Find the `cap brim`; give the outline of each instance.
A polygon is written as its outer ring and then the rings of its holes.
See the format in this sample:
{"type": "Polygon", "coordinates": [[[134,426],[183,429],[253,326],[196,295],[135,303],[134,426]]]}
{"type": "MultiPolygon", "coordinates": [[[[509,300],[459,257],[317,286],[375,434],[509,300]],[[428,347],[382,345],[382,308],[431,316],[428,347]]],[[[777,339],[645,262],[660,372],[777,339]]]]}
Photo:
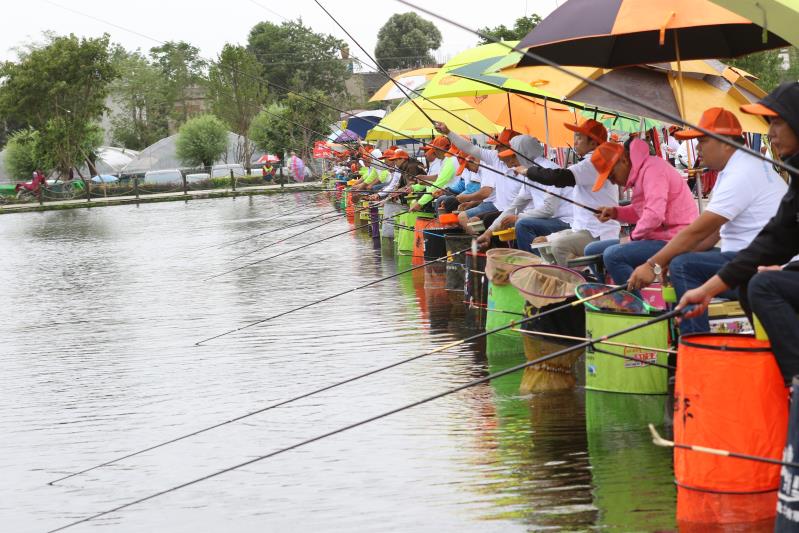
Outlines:
{"type": "Polygon", "coordinates": [[[599,173],[596,179],[593,187],[591,192],[597,192],[601,190],[607,180],[610,173],[613,167],[607,171],[602,173],[599,173]]]}
{"type": "Polygon", "coordinates": [[[499,141],[496,139],[492,137],[489,137],[487,140],[487,144],[492,145],[499,145],[499,141]]]}
{"type": "Polygon", "coordinates": [[[515,153],[512,149],[509,149],[501,151],[497,154],[499,158],[509,157],[515,155],[515,153]]]}
{"type": "Polygon", "coordinates": [[[566,122],[565,124],[564,122],[564,127],[574,132],[584,133],[584,131],[578,125],[566,122]]]}
{"type": "Polygon", "coordinates": [[[745,113],[755,115],[770,117],[776,117],[780,115],[771,109],[759,103],[754,104],[740,105],[740,110],[745,113]]]}
{"type": "Polygon", "coordinates": [[[673,135],[676,139],[681,140],[685,140],[692,139],[700,137],[705,136],[705,133],[695,129],[687,129],[689,130],[684,130],[677,132],[673,135]]]}

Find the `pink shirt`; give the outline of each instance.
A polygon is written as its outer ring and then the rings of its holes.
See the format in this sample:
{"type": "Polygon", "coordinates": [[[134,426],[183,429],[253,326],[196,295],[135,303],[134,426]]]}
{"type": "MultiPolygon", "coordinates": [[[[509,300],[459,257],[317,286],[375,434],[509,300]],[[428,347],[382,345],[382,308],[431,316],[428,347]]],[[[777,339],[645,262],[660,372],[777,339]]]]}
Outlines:
{"type": "Polygon", "coordinates": [[[617,221],[637,224],[630,237],[634,240],[669,240],[698,217],[698,207],[687,185],[677,170],[661,158],[649,155],[648,145],[644,141],[637,139],[630,144],[630,157],[632,166],[626,187],[633,189],[631,205],[617,207],[617,221]]]}

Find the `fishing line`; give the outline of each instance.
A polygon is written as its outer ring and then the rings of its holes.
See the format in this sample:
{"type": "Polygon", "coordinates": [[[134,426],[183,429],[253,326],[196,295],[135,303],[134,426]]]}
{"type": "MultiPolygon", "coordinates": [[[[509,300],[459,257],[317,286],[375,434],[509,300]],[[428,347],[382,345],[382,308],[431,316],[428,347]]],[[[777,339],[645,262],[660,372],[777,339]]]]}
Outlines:
{"type": "Polygon", "coordinates": [[[215,477],[287,452],[387,417],[430,402],[435,400],[516,372],[523,369],[542,363],[569,353],[576,349],[584,348],[593,343],[622,335],[679,315],[682,311],[677,309],[649,320],[606,335],[594,341],[587,341],[572,347],[554,352],[535,360],[526,362],[443,391],[427,397],[338,428],[294,444],[211,473],[181,484],[72,522],[48,532],[53,533],[118,511],[201,482],[215,477]]]}
{"type": "Polygon", "coordinates": [[[333,295],[290,310],[285,312],[252,322],[245,325],[225,332],[202,340],[195,343],[195,346],[200,346],[210,341],[251,327],[289,314],[335,298],[376,284],[384,281],[440,261],[448,259],[451,256],[460,255],[470,249],[466,249],[447,256],[418,265],[391,275],[333,295]]]}
{"type": "MultiPolygon", "coordinates": [[[[48,483],[52,485],[59,482],[88,472],[185,439],[264,412],[332,389],[419,359],[426,356],[435,354],[482,338],[518,325],[523,322],[514,322],[501,326],[443,346],[422,354],[410,357],[366,372],[326,386],[233,418],[137,451],[116,458],[54,480],[48,483]]],[[[575,302],[568,302],[555,308],[543,312],[529,319],[538,318],[575,306],[575,302]]],[[[623,289],[625,286],[618,286],[606,292],[590,296],[576,302],[581,304],[592,299],[607,295],[623,289]]],[[[469,250],[465,249],[452,255],[457,255],[469,250]]]]}
{"type": "MultiPolygon", "coordinates": [[[[326,241],[339,236],[351,233],[359,229],[368,227],[373,224],[370,220],[369,222],[359,225],[342,232],[331,235],[326,237],[289,250],[248,263],[240,266],[211,276],[203,279],[202,281],[206,281],[220,277],[270,260],[326,241]]],[[[389,217],[384,217],[383,220],[387,220],[404,214],[407,212],[401,211],[389,217]]]]}

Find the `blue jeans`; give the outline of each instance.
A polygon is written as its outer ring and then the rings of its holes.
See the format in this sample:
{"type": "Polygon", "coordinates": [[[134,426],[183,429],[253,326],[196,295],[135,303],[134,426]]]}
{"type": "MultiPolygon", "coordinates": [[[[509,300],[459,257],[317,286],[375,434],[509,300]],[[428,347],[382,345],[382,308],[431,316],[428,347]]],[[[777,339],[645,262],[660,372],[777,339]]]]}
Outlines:
{"type": "Polygon", "coordinates": [[[485,202],[485,201],[474,207],[470,208],[465,211],[467,218],[476,217],[481,217],[494,213],[498,213],[499,211],[492,202],[485,202]]]}
{"type": "MultiPolygon", "coordinates": [[[[612,246],[620,244],[620,239],[607,239],[605,240],[600,240],[589,243],[585,248],[583,254],[587,256],[603,254],[606,249],[612,246]]],[[[596,264],[591,264],[589,267],[593,274],[600,282],[604,281],[604,274],[600,270],[596,264]]],[[[604,264],[604,258],[603,260],[603,266],[604,264]]]]}
{"type": "Polygon", "coordinates": [[[569,225],[557,218],[519,218],[515,224],[516,240],[516,245],[518,249],[528,252],[530,252],[532,242],[536,237],[549,235],[569,228],[569,225]]]}
{"type": "MultiPolygon", "coordinates": [[[[737,252],[722,252],[716,248],[707,251],[686,253],[673,258],[669,266],[669,277],[675,289],[678,300],[689,290],[699,287],[717,273],[719,269],[735,257],[737,252]]],[[[707,312],[695,318],[682,320],[680,327],[680,334],[709,332],[709,322],[707,312]]],[[[729,290],[719,294],[719,297],[733,300],[737,300],[738,296],[736,291],[729,290]]]]}
{"type": "MultiPolygon", "coordinates": [[[[658,240],[639,240],[630,242],[623,244],[618,244],[612,245],[606,248],[603,253],[603,260],[605,267],[616,285],[622,285],[626,284],[634,269],[643,264],[666,245],[666,241],[658,240]]],[[[591,246],[589,245],[586,250],[591,246]]]]}

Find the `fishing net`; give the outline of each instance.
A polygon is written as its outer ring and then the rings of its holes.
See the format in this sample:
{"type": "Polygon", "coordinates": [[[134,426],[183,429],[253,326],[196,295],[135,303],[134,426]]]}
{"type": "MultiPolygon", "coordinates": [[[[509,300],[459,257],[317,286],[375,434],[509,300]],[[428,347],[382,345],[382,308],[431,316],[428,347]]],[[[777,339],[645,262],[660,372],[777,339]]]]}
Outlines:
{"type": "Polygon", "coordinates": [[[520,250],[508,248],[496,248],[486,251],[486,267],[485,271],[488,278],[494,285],[504,285],[508,284],[510,275],[519,268],[532,265],[536,265],[542,263],[541,258],[531,253],[520,250]]]}
{"type": "MultiPolygon", "coordinates": [[[[509,276],[510,283],[517,289],[532,307],[539,309],[549,305],[562,302],[574,295],[577,287],[585,283],[585,278],[577,272],[557,265],[539,264],[534,264],[516,268],[509,276]]],[[[536,260],[540,262],[540,258],[534,256],[536,260]]]]}
{"type": "MultiPolygon", "coordinates": [[[[616,290],[614,292],[600,296],[584,303],[587,308],[594,311],[608,311],[635,314],[648,314],[649,310],[644,301],[633,294],[625,290],[616,290]]],[[[575,293],[580,300],[586,298],[613,290],[613,286],[597,283],[583,283],[575,288],[575,293]]]]}

